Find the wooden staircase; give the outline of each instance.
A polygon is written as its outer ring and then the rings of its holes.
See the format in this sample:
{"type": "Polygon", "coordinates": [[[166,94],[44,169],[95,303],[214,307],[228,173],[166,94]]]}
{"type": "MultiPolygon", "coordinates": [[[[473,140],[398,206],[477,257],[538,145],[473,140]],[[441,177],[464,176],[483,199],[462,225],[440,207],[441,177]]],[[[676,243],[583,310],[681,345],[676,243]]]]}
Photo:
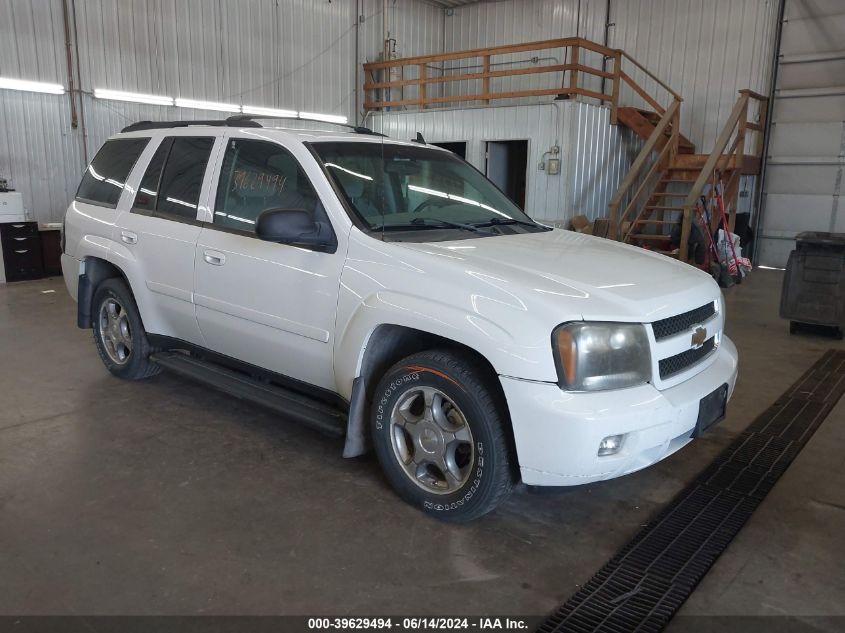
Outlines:
{"type": "MultiPolygon", "coordinates": [[[[652,133],[659,122],[661,117],[657,112],[635,107],[619,107],[617,110],[617,122],[622,124],[634,131],[642,140],[647,140],[652,133]]],[[[679,134],[679,143],[678,152],[682,154],[695,154],[695,145],[690,141],[683,134],[679,134]]],[[[665,131],[664,134],[668,139],[671,135],[671,129],[665,131]]]]}
{"type": "MultiPolygon", "coordinates": [[[[667,109],[647,110],[631,107],[618,107],[615,118],[616,123],[626,126],[644,141],[643,147],[609,205],[611,237],[686,261],[696,255],[690,252],[689,238],[694,225],[705,231],[703,216],[699,216],[697,207],[700,197],[707,187],[717,183],[721,185],[730,229],[734,228],[741,176],[759,174],[767,98],[748,90],[741,90],[737,101],[710,154],[696,153],[696,147],[679,130],[681,100],[678,95],[667,109]],[[749,131],[757,133],[756,152],[745,154],[745,142],[749,131]],[[758,102],[757,121],[749,121],[749,104],[752,99],[758,102]]],[[[719,216],[715,213],[710,216],[710,233],[718,226],[719,216]]]]}

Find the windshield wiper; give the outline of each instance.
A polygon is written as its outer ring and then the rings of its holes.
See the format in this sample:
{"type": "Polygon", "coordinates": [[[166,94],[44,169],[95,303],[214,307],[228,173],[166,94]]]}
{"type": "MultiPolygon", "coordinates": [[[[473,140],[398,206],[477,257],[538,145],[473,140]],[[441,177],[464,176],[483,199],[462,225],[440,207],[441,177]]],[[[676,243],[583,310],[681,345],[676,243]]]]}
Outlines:
{"type": "Polygon", "coordinates": [[[497,217],[481,223],[475,223],[474,226],[479,227],[510,225],[514,224],[536,228],[546,229],[547,228],[534,222],[525,221],[513,218],[501,218],[497,217]]]}
{"type": "Polygon", "coordinates": [[[492,234],[488,231],[484,231],[476,225],[460,223],[432,218],[422,217],[413,219],[410,223],[404,224],[387,224],[372,226],[371,231],[411,229],[424,229],[455,228],[481,234],[492,234]]]}

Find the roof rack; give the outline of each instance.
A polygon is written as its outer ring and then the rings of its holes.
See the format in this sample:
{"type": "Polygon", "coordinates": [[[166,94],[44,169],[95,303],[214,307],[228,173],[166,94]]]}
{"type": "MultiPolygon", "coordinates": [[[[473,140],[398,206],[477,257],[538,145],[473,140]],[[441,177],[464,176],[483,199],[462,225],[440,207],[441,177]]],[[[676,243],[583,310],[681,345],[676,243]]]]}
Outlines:
{"type": "MultiPolygon", "coordinates": [[[[194,126],[237,127],[264,127],[254,119],[288,119],[302,121],[309,121],[313,119],[303,119],[299,117],[287,117],[239,114],[231,116],[221,120],[189,120],[167,121],[139,121],[123,128],[121,132],[127,132],[160,129],[176,128],[194,126]]],[[[342,123],[326,121],[316,121],[349,128],[358,134],[386,137],[386,135],[372,131],[370,128],[342,123]]]]}
{"type": "Polygon", "coordinates": [[[189,120],[167,121],[140,121],[129,125],[122,129],[121,132],[127,132],[158,129],[176,128],[194,126],[217,126],[262,127],[259,122],[245,120],[236,122],[230,121],[231,117],[229,119],[219,120],[189,120]]]}
{"type": "Polygon", "coordinates": [[[226,120],[231,125],[239,125],[251,122],[259,125],[254,119],[278,119],[304,121],[311,121],[341,126],[353,130],[355,133],[376,136],[387,136],[376,132],[365,126],[358,126],[344,123],[329,121],[322,121],[315,119],[305,119],[298,116],[286,116],[286,117],[271,115],[257,115],[241,114],[228,117],[226,120]]]}

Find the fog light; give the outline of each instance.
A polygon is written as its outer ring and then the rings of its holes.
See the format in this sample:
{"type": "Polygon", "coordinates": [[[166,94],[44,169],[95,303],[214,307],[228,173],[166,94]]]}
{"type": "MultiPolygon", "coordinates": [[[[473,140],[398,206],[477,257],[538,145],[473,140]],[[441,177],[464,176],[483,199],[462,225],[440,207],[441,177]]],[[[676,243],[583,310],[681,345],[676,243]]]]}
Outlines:
{"type": "Polygon", "coordinates": [[[621,449],[625,437],[624,433],[619,435],[613,435],[605,437],[600,443],[598,451],[598,456],[609,456],[618,453],[621,449]]]}

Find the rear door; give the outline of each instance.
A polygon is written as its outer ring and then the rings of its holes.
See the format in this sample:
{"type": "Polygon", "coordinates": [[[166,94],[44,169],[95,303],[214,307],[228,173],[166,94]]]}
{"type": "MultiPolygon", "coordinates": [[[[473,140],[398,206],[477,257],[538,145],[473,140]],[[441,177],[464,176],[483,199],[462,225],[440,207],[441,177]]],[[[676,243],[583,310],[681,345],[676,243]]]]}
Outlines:
{"type": "Polygon", "coordinates": [[[146,329],[150,332],[175,338],[199,345],[205,344],[197,323],[193,300],[193,274],[195,245],[201,230],[201,223],[197,218],[203,188],[211,185],[206,170],[218,138],[194,133],[163,137],[145,171],[130,210],[118,218],[116,239],[123,244],[142,272],[148,305],[141,306],[146,329]]]}
{"type": "MultiPolygon", "coordinates": [[[[127,203],[127,197],[133,193],[127,182],[139,159],[144,162],[142,155],[151,141],[150,137],[126,137],[107,140],[84,172],[74,200],[68,212],[83,216],[83,220],[67,224],[66,240],[69,254],[78,256],[76,249],[81,240],[86,239],[93,244],[98,243],[98,238],[106,238],[105,245],[114,238],[114,224],[119,214],[118,208],[123,209],[127,203]]],[[[108,257],[107,250],[100,252],[104,258],[108,257]]]]}
{"type": "Polygon", "coordinates": [[[255,222],[261,212],[270,208],[304,209],[320,221],[329,222],[321,201],[299,161],[313,159],[302,146],[287,149],[275,141],[230,137],[226,142],[215,191],[210,198],[211,221],[201,231],[196,248],[195,277],[195,298],[198,321],[209,348],[224,355],[327,389],[334,391],[333,342],[340,273],[344,259],[344,249],[324,252],[259,240],[255,233],[255,222]]]}

